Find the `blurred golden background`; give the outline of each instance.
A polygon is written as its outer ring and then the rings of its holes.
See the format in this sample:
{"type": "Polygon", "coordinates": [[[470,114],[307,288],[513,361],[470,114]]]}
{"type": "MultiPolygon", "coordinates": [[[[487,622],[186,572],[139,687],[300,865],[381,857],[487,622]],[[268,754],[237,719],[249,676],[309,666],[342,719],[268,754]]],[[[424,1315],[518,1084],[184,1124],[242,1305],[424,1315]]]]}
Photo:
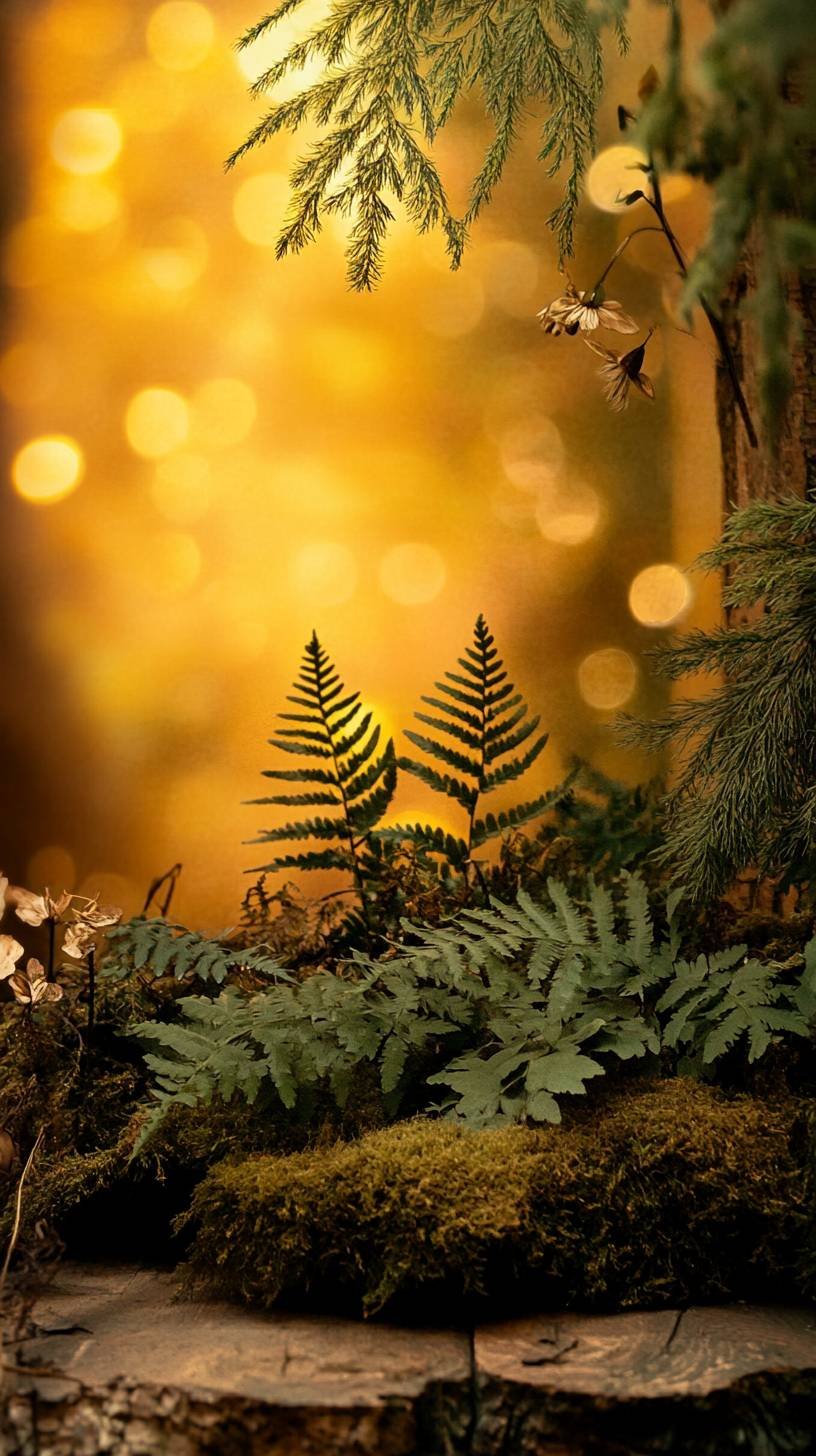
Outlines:
{"type": "MultiPolygon", "coordinates": [[[[178,859],[185,867],[175,910],[203,928],[234,923],[247,869],[265,853],[242,845],[266,820],[241,802],[260,793],[274,752],[265,746],[311,628],[395,735],[430,684],[468,642],[477,612],[485,612],[509,667],[552,736],[530,791],[555,781],[572,752],[632,781],[655,769],[615,746],[608,726],[618,707],[649,709],[661,701],[640,654],[670,623],[713,620],[716,585],[688,581],[679,571],[716,533],[721,508],[710,345],[673,327],[674,277],[663,241],[648,235],[631,244],[608,291],[655,334],[646,360],[657,402],[635,396],[625,416],[610,414],[601,396],[594,358],[579,340],[545,338],[534,314],[564,288],[545,218],[558,193],[536,162],[534,117],[458,274],[448,272],[440,238],[419,239],[401,216],[390,240],[383,286],[371,297],[348,293],[343,272],[343,226],[332,222],[306,254],[276,264],[272,249],[286,203],[286,175],[305,139],[279,138],[225,177],[222,163],[260,114],[247,85],[316,13],[310,0],[274,36],[238,56],[233,43],[262,8],[258,0],[52,0],[7,0],[2,19],[7,111],[2,279],[6,309],[0,372],[6,443],[0,514],[3,546],[0,866],[15,880],[96,891],[138,910],[148,881],[178,859]]],[[[633,104],[640,75],[661,54],[665,11],[645,2],[633,6],[630,56],[612,57],[598,157],[582,207],[572,277],[588,289],[626,228],[646,222],[641,204],[622,215],[613,198],[631,177],[614,120],[617,102],[633,104]]],[[[487,134],[475,102],[443,134],[438,153],[454,201],[461,204],[487,134]]],[[[682,178],[666,190],[677,232],[692,246],[705,224],[705,198],[682,178]]],[[[401,788],[396,814],[435,818],[434,797],[412,782],[401,788]]],[[[687,8],[699,33],[707,11],[701,0],[687,8]]]]}

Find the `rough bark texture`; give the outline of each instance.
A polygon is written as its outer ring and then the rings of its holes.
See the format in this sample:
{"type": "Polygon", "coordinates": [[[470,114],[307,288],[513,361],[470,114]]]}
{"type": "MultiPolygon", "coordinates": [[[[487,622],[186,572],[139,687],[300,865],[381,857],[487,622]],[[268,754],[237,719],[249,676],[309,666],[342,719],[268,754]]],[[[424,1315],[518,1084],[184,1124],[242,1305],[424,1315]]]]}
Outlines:
{"type": "MultiPolygon", "coordinates": [[[[794,388],[776,455],[772,455],[764,446],[752,450],[737,412],[727,372],[719,365],[717,373],[717,412],[722,454],[724,514],[758,499],[772,499],[789,493],[808,498],[816,495],[816,295],[816,273],[803,274],[791,291],[791,301],[800,321],[801,332],[793,347],[794,388]]],[[[753,420],[762,420],[757,377],[758,348],[755,327],[744,305],[755,290],[759,260],[756,247],[748,247],[725,303],[724,321],[753,420]]]]}
{"type": "Polygon", "coordinates": [[[171,1276],[147,1271],[64,1266],[56,1284],[34,1309],[34,1327],[15,1352],[6,1350],[5,1395],[0,1436],[1,1456],[340,1456],[628,1456],[673,1453],[679,1456],[788,1456],[812,1452],[816,1413],[816,1323],[810,1310],[730,1307],[601,1316],[549,1315],[462,1331],[407,1329],[332,1318],[257,1313],[222,1303],[175,1302],[171,1276]]]}

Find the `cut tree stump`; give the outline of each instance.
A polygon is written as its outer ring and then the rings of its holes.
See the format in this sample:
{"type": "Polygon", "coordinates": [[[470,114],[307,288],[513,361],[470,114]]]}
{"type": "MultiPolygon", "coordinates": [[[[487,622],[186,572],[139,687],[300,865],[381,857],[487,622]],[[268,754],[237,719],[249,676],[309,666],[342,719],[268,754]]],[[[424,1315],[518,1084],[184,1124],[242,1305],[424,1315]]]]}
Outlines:
{"type": "Polygon", "coordinates": [[[610,1315],[549,1315],[463,1330],[419,1329],[315,1315],[263,1314],[220,1302],[180,1300],[172,1275],[148,1270],[67,1265],[33,1310],[35,1331],[5,1363],[18,1363],[18,1373],[7,1371],[3,1456],[287,1456],[649,1456],[667,1452],[701,1456],[784,1456],[816,1452],[816,1318],[811,1310],[742,1306],[610,1315]]]}

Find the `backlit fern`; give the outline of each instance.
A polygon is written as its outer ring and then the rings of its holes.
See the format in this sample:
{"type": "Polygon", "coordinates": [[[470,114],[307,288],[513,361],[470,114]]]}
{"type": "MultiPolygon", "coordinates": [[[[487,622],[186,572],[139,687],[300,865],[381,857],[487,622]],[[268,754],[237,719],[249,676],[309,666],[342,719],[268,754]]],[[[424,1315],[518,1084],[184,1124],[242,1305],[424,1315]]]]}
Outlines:
{"type": "Polygon", "coordinates": [[[378,753],[381,731],[372,721],[372,712],[363,709],[360,691],[348,692],[314,632],[305,649],[301,669],[287,700],[304,711],[280,713],[282,725],[269,743],[282,752],[308,761],[299,767],[263,770],[265,777],[298,787],[249,801],[254,804],[301,808],[331,808],[335,813],[293,820],[281,826],[264,830],[252,843],[275,844],[290,841],[317,841],[321,847],[282,854],[249,872],[269,873],[291,868],[299,870],[336,869],[351,871],[364,914],[366,906],[362,856],[370,835],[389,806],[396,784],[396,759],[392,739],[378,753]]]}
{"type": "Polygon", "coordinates": [[[446,857],[459,870],[470,862],[474,850],[506,830],[514,829],[541,815],[564,796],[566,784],[503,812],[477,817],[481,796],[523,775],[539,756],[549,739],[546,733],[538,734],[539,716],[530,717],[527,705],[509,678],[484,618],[480,614],[475,626],[473,644],[457,662],[462,672],[448,672],[435,685],[438,696],[423,696],[421,701],[434,711],[414,713],[419,722],[436,731],[433,735],[406,729],[406,737],[426,755],[443,766],[441,770],[420,760],[400,756],[399,766],[459,806],[467,813],[467,827],[463,838],[428,825],[401,825],[386,831],[391,837],[405,839],[446,857]]]}

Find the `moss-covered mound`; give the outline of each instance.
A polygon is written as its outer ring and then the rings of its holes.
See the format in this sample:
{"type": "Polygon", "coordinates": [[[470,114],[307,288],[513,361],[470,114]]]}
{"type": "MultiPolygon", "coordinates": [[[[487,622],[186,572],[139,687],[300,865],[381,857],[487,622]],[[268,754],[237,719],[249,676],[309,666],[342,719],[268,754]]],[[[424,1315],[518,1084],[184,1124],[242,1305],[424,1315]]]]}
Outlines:
{"type": "Polygon", "coordinates": [[[190,1268],[224,1293],[267,1306],[283,1295],[309,1291],[323,1302],[341,1296],[371,1312],[393,1301],[432,1299],[450,1318],[453,1301],[485,1297],[502,1306],[532,1302],[603,1308],[807,1292],[813,1265],[806,1108],[792,1100],[770,1104],[743,1095],[730,1099],[700,1084],[676,1078],[631,1091],[563,1127],[470,1131],[451,1122],[412,1120],[353,1142],[283,1157],[255,1156],[214,1167],[195,1192],[190,1214],[196,1226],[190,1268]]]}

